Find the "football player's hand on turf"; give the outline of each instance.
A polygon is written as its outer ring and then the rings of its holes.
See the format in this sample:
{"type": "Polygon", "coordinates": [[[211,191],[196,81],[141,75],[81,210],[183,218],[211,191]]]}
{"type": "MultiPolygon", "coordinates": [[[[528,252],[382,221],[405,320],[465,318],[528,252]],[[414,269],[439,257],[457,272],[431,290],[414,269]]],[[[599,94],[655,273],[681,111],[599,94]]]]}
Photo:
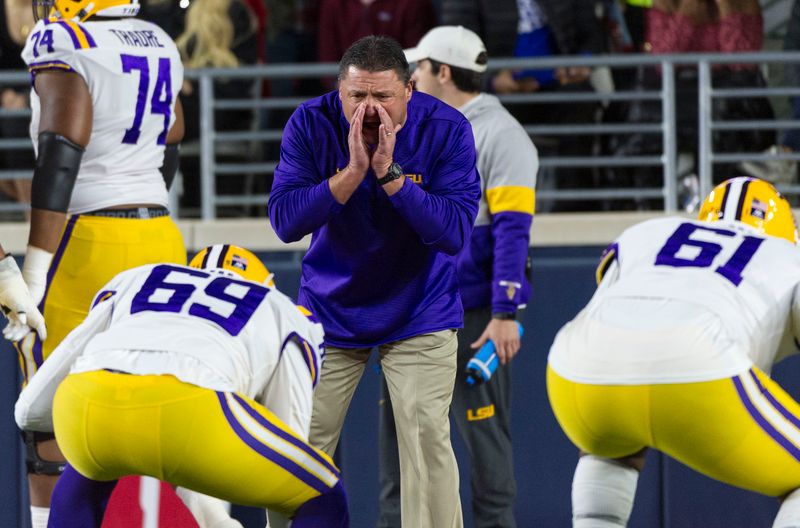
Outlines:
{"type": "Polygon", "coordinates": [[[21,339],[33,329],[37,332],[42,340],[46,339],[46,329],[43,316],[39,311],[24,281],[17,265],[10,255],[0,260],[0,305],[9,321],[3,330],[3,336],[10,341],[16,341],[21,339]]]}

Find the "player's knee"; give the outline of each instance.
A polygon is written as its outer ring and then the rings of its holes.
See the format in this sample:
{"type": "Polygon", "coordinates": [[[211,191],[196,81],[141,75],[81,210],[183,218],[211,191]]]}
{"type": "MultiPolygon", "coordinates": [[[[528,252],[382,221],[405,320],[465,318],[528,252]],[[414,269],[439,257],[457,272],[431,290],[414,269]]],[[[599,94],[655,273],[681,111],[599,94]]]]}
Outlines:
{"type": "Polygon", "coordinates": [[[55,441],[55,436],[51,433],[43,433],[39,432],[23,431],[23,437],[25,445],[26,461],[27,474],[31,474],[51,476],[58,476],[63,473],[66,462],[62,460],[53,460],[52,457],[45,458],[40,455],[39,448],[39,444],[49,441],[55,441]]]}
{"type": "Polygon", "coordinates": [[[782,502],[777,515],[774,521],[773,528],[796,528],[800,527],[800,489],[796,489],[785,497],[782,502]]]}
{"type": "Polygon", "coordinates": [[[580,457],[575,473],[572,488],[573,528],[617,528],[626,526],[631,513],[639,471],[611,460],[591,455],[580,457]]]}
{"type": "Polygon", "coordinates": [[[347,528],[349,524],[349,516],[346,493],[340,480],[336,485],[320,495],[308,501],[299,507],[292,519],[292,528],[347,528]]]}
{"type": "Polygon", "coordinates": [[[419,442],[424,446],[437,446],[446,445],[450,442],[449,429],[449,422],[448,413],[433,409],[419,409],[416,417],[419,442]]]}

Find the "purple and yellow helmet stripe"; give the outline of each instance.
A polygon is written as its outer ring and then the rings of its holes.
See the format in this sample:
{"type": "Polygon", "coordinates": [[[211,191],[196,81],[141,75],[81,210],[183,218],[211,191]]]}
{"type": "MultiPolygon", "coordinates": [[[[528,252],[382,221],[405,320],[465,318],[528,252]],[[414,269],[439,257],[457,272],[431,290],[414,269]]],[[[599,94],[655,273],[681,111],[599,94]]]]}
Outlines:
{"type": "Polygon", "coordinates": [[[785,239],[795,244],[800,240],[789,202],[769,182],[751,177],[737,177],[725,181],[715,187],[704,201],[697,219],[705,222],[728,221],[737,221],[751,226],[763,234],[785,239]]]}

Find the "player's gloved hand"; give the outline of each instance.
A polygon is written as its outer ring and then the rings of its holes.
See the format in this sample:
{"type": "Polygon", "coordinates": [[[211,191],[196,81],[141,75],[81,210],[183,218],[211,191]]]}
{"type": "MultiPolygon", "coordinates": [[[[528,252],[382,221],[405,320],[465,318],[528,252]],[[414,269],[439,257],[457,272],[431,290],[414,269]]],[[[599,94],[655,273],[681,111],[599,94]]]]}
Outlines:
{"type": "Polygon", "coordinates": [[[7,339],[14,341],[21,339],[32,329],[36,330],[42,340],[46,339],[46,329],[44,319],[37,307],[15,261],[12,256],[8,255],[0,261],[0,304],[9,321],[3,331],[3,336],[7,339]]]}
{"type": "Polygon", "coordinates": [[[16,320],[12,320],[10,317],[7,324],[3,329],[3,337],[11,342],[16,342],[21,340],[31,332],[31,328],[27,324],[27,318],[25,314],[23,314],[16,320]]]}
{"type": "Polygon", "coordinates": [[[40,303],[45,293],[47,282],[47,274],[53,257],[52,253],[37,247],[28,245],[22,272],[22,276],[29,290],[35,305],[40,303]]]}

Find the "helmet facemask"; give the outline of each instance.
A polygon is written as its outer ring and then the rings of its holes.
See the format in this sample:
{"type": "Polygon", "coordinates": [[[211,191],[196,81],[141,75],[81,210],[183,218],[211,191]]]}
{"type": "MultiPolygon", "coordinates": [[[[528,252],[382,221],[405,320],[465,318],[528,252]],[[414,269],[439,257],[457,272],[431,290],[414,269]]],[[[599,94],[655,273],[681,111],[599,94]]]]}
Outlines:
{"type": "Polygon", "coordinates": [[[54,8],[55,0],[32,0],[32,8],[34,20],[38,22],[40,20],[45,20],[49,18],[53,12],[54,8]]]}
{"type": "Polygon", "coordinates": [[[189,266],[198,269],[222,272],[235,275],[241,278],[262,284],[269,287],[274,288],[273,274],[269,271],[255,254],[239,246],[224,244],[218,244],[204,248],[189,261],[189,266]]]}

